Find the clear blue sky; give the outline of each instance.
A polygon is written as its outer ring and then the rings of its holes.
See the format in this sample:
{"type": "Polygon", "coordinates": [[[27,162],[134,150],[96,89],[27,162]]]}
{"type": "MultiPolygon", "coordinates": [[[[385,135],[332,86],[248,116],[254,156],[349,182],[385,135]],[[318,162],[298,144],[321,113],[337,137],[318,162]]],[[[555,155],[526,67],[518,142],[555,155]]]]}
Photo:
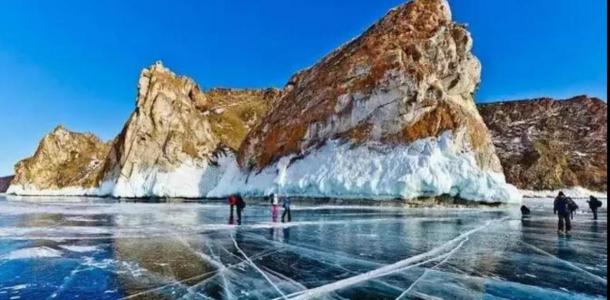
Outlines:
{"type": "MultiPolygon", "coordinates": [[[[224,1],[220,0],[148,1],[107,0],[103,1],[58,1],[3,0],[0,6],[0,174],[10,174],[16,161],[32,154],[42,136],[60,122],[72,130],[93,132],[107,140],[116,135],[134,107],[137,77],[141,69],[160,59],[175,72],[191,76],[203,87],[282,87],[292,73],[315,62],[331,50],[360,33],[402,0],[340,0],[294,0],[224,1]]],[[[474,38],[474,52],[483,63],[482,83],[476,97],[478,102],[539,96],[567,97],[578,94],[590,94],[606,100],[606,0],[492,0],[450,0],[455,21],[468,24],[474,38]]]]}

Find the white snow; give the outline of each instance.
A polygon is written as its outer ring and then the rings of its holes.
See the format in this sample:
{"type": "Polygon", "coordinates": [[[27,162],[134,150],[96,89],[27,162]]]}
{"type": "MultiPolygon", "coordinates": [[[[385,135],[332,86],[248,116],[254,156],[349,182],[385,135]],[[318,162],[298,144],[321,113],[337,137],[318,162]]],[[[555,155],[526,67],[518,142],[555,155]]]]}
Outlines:
{"type": "Polygon", "coordinates": [[[568,187],[564,189],[552,190],[520,190],[524,197],[533,198],[553,198],[557,196],[559,191],[563,191],[566,196],[574,198],[587,198],[592,195],[598,198],[607,198],[607,192],[602,192],[592,191],[585,188],[578,186],[573,187],[568,187]]]}
{"type": "Polygon", "coordinates": [[[461,153],[454,148],[451,131],[447,131],[437,138],[428,138],[419,140],[407,145],[390,147],[386,145],[370,144],[353,147],[351,144],[332,141],[302,158],[291,162],[294,156],[285,157],[257,174],[245,174],[234,164],[229,166],[217,186],[206,195],[210,197],[221,197],[237,192],[248,195],[263,195],[274,193],[291,196],[335,197],[346,198],[413,198],[421,196],[456,195],[466,199],[490,202],[519,202],[522,196],[515,187],[506,183],[502,174],[479,170],[472,153],[461,153]]]}
{"type": "Polygon", "coordinates": [[[103,196],[106,194],[103,189],[99,187],[85,188],[78,186],[74,186],[57,189],[40,189],[32,185],[23,185],[11,184],[7,190],[5,194],[11,194],[27,196],[103,196]]]}
{"type": "Polygon", "coordinates": [[[26,284],[20,284],[18,285],[17,285],[10,287],[10,289],[15,290],[21,290],[26,288],[29,286],[26,284]]]}
{"type": "Polygon", "coordinates": [[[99,189],[68,188],[42,191],[12,185],[8,192],[23,195],[83,195],[125,197],[181,197],[185,198],[222,197],[238,192],[246,195],[257,196],[266,195],[273,192],[288,196],[387,199],[400,198],[408,199],[424,196],[432,197],[446,194],[476,201],[518,203],[521,199],[521,193],[514,187],[506,183],[503,174],[482,170],[477,165],[473,153],[460,151],[454,145],[451,131],[447,131],[440,136],[422,139],[406,145],[392,146],[372,142],[357,146],[332,140],[320,148],[307,153],[303,158],[297,159],[294,155],[285,157],[258,173],[247,174],[240,169],[233,154],[222,155],[216,159],[218,164],[186,162],[170,172],[152,168],[133,172],[129,177],[122,176],[114,183],[108,180],[99,189]]]}
{"type": "Polygon", "coordinates": [[[1,259],[26,259],[30,258],[61,257],[62,252],[48,247],[42,246],[44,247],[39,247],[25,248],[13,251],[1,257],[1,259]]]}
{"type": "Polygon", "coordinates": [[[89,246],[69,245],[60,245],[60,247],[66,250],[79,253],[83,253],[96,251],[98,248],[94,246],[89,246]]]}
{"type": "Polygon", "coordinates": [[[223,155],[218,158],[219,162],[218,167],[206,162],[198,164],[190,161],[187,161],[174,170],[167,172],[152,168],[140,172],[136,172],[129,177],[121,176],[108,194],[117,197],[176,197],[193,198],[204,197],[210,190],[214,188],[224,170],[227,160],[236,161],[233,155],[225,156],[223,155]]]}

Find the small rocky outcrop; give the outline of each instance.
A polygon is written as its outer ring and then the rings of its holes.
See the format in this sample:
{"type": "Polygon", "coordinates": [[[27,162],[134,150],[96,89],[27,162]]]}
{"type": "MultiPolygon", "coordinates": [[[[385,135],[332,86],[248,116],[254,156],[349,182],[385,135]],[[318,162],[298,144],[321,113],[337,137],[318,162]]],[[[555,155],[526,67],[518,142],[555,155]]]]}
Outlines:
{"type": "Polygon", "coordinates": [[[607,104],[598,98],[583,96],[578,96],[564,100],[544,98],[484,104],[479,105],[479,110],[492,134],[494,143],[501,161],[507,181],[522,189],[533,190],[552,190],[578,186],[597,191],[607,191],[607,104]]]}
{"type": "Polygon", "coordinates": [[[10,183],[14,177],[14,176],[11,175],[11,176],[0,177],[0,193],[2,193],[6,192],[10,184],[10,183]]]}
{"type": "Polygon", "coordinates": [[[43,138],[33,156],[17,163],[15,167],[15,175],[7,192],[22,194],[53,194],[57,192],[64,194],[86,194],[86,190],[97,187],[97,179],[111,145],[102,141],[92,134],[72,132],[62,126],[58,126],[43,138]]]}
{"type": "Polygon", "coordinates": [[[238,148],[249,129],[266,113],[268,108],[279,95],[280,91],[272,89],[256,90],[215,89],[205,92],[189,77],[178,76],[158,62],[142,71],[138,84],[136,109],[113,144],[104,166],[104,171],[99,178],[100,185],[105,189],[109,187],[112,195],[126,197],[163,196],[190,197],[201,197],[215,184],[217,173],[223,170],[216,170],[218,159],[229,155],[238,148]]]}

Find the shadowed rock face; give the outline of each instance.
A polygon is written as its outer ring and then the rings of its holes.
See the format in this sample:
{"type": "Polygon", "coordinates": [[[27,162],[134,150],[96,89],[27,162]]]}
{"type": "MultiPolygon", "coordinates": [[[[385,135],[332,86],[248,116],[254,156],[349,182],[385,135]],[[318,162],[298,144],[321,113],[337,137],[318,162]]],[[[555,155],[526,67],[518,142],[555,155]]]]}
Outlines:
{"type": "Polygon", "coordinates": [[[14,177],[15,176],[6,176],[4,177],[0,177],[0,193],[2,193],[6,192],[10,184],[10,183],[14,177]]]}
{"type": "Polygon", "coordinates": [[[599,99],[581,96],[560,101],[546,98],[478,105],[479,110],[492,134],[494,143],[501,161],[507,181],[523,189],[539,190],[556,189],[574,186],[580,186],[599,191],[607,191],[607,104],[599,99]]]}
{"type": "Polygon", "coordinates": [[[92,134],[72,132],[59,125],[50,133],[45,136],[40,143],[34,155],[17,163],[15,167],[15,176],[10,186],[19,186],[33,190],[45,190],[60,189],[66,187],[77,187],[88,188],[96,186],[96,180],[110,148],[109,143],[104,143],[92,134]]]}
{"type": "MultiPolygon", "coordinates": [[[[125,185],[140,185],[144,182],[154,185],[158,173],[170,173],[181,166],[187,165],[194,170],[204,170],[217,154],[226,150],[237,150],[250,127],[257,123],[280,92],[274,89],[255,90],[214,89],[204,93],[192,79],[182,76],[178,76],[158,62],[149,68],[143,70],[139,79],[136,109],[115,141],[105,163],[103,172],[99,182],[125,182],[125,185]]],[[[200,178],[190,178],[195,181],[200,178]]],[[[144,196],[138,194],[129,196],[144,196]]]]}
{"type": "Polygon", "coordinates": [[[472,95],[480,79],[480,63],[471,53],[472,39],[464,27],[451,21],[451,14],[446,2],[438,0],[416,0],[395,8],[363,34],[326,56],[317,64],[294,75],[287,84],[282,96],[264,119],[249,133],[240,149],[238,161],[243,168],[259,170],[290,154],[302,155],[334,138],[360,145],[370,141],[393,145],[407,144],[418,139],[437,136],[447,130],[452,131],[457,149],[472,151],[480,169],[501,172],[501,167],[486,127],[478,113],[472,95]]]}

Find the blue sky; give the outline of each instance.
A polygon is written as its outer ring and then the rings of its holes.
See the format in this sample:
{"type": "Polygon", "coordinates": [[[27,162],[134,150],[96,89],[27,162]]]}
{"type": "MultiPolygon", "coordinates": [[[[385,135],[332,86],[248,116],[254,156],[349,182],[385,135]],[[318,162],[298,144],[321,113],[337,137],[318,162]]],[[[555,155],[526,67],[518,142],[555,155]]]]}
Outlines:
{"type": "MultiPolygon", "coordinates": [[[[291,74],[314,63],[328,52],[360,33],[393,7],[403,2],[396,0],[343,0],[339,1],[285,0],[231,1],[227,0],[141,1],[108,0],[104,1],[58,1],[6,0],[0,3],[0,174],[10,174],[16,161],[33,153],[40,138],[59,123],[73,130],[94,132],[107,141],[116,135],[134,108],[137,78],[141,69],[159,59],[176,72],[191,76],[203,87],[282,87],[291,74]]],[[[521,0],[450,0],[455,21],[468,24],[474,39],[474,52],[483,63],[482,81],[476,97],[479,102],[540,96],[567,97],[579,94],[590,94],[606,100],[606,0],[521,0]]]]}

